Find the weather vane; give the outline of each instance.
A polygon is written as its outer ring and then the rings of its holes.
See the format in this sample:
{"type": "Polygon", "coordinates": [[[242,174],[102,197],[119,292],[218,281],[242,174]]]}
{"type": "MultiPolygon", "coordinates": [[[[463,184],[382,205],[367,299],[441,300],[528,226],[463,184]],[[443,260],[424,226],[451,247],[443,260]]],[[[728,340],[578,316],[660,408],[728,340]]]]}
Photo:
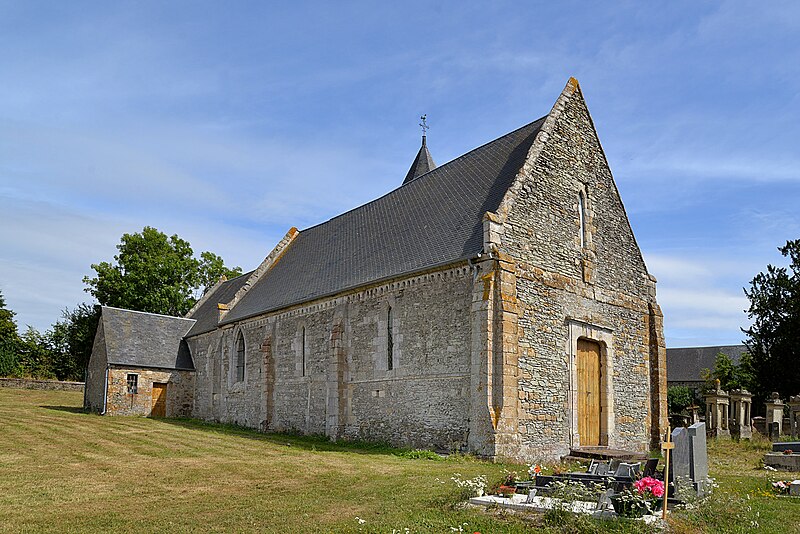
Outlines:
{"type": "Polygon", "coordinates": [[[430,129],[430,128],[427,124],[426,120],[427,118],[427,114],[424,114],[420,117],[422,121],[419,125],[420,126],[422,130],[423,136],[425,136],[428,129],[430,129]]]}

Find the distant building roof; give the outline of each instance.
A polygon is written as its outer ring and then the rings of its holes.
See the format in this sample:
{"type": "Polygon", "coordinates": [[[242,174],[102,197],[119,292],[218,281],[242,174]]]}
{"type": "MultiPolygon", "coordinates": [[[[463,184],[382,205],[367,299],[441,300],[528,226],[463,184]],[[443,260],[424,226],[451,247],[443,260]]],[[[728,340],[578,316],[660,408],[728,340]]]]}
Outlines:
{"type": "Polygon", "coordinates": [[[101,315],[108,363],[114,365],[185,370],[195,370],[187,344],[183,339],[195,323],[195,320],[103,306],[101,315]]]}
{"type": "Polygon", "coordinates": [[[483,216],[488,211],[495,211],[523,165],[529,151],[546,117],[543,117],[407,182],[384,196],[323,223],[299,232],[278,261],[244,294],[223,319],[224,324],[331,295],[370,283],[435,267],[477,256],[483,249],[483,216]]]}
{"type": "Polygon", "coordinates": [[[701,374],[704,369],[709,369],[713,371],[717,354],[723,353],[730,357],[735,364],[739,363],[741,355],[747,348],[743,345],[735,345],[731,346],[718,346],[675,348],[667,348],[667,382],[681,382],[702,381],[701,374]]]}

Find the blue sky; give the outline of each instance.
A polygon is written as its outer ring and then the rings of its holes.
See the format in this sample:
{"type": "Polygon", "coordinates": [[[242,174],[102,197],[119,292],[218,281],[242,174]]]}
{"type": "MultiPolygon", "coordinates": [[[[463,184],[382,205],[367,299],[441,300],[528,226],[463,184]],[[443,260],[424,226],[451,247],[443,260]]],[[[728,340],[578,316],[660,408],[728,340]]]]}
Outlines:
{"type": "Polygon", "coordinates": [[[419,146],[418,116],[429,114],[428,145],[440,164],[547,113],[570,76],[578,77],[649,269],[658,278],[668,346],[740,343],[748,305],[741,289],[768,263],[786,264],[775,248],[800,235],[800,4],[793,2],[492,2],[403,2],[384,7],[375,2],[0,2],[0,288],[20,324],[45,329],[67,308],[90,299],[81,280],[93,263],[111,259],[121,235],[149,225],[189,240],[196,252],[209,249],[247,270],[255,267],[290,226],[307,227],[384,194],[400,184],[419,146]]]}

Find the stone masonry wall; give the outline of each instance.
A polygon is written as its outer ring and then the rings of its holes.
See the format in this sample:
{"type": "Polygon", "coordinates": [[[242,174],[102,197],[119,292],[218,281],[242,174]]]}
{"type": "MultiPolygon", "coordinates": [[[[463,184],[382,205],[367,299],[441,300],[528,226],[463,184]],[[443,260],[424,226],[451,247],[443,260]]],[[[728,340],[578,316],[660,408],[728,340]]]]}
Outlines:
{"type": "Polygon", "coordinates": [[[107,357],[103,321],[98,322],[98,327],[94,342],[91,356],[87,367],[86,388],[84,399],[84,408],[91,411],[98,412],[102,412],[105,404],[104,401],[106,378],[107,357]]]}
{"type": "Polygon", "coordinates": [[[190,416],[192,412],[194,385],[194,372],[186,371],[112,367],[109,371],[108,388],[107,415],[133,415],[150,416],[152,408],[152,382],[167,383],[166,417],[183,417],[190,416]],[[138,385],[136,394],[128,393],[127,378],[128,374],[138,374],[138,385]]]}
{"type": "Polygon", "coordinates": [[[533,165],[529,161],[523,171],[525,178],[500,232],[501,251],[517,261],[517,295],[520,305],[519,323],[520,413],[519,430],[525,457],[558,457],[579,444],[576,440],[574,332],[596,332],[603,347],[604,372],[612,372],[606,394],[610,403],[602,415],[608,418],[606,446],[646,451],[649,437],[650,384],[649,309],[651,282],[581,95],[578,88],[564,106],[533,165]],[[585,199],[583,244],[581,238],[580,195],[585,199]]]}
{"type": "Polygon", "coordinates": [[[51,380],[28,379],[22,378],[0,378],[0,387],[23,389],[51,390],[62,391],[71,391],[84,392],[84,382],[78,382],[51,380]]]}
{"type": "Polygon", "coordinates": [[[388,441],[396,445],[443,448],[462,448],[466,445],[469,411],[469,395],[471,274],[467,265],[412,277],[275,314],[254,318],[189,340],[197,371],[194,416],[276,431],[293,431],[337,437],[388,441]],[[231,383],[235,337],[240,329],[246,339],[246,370],[244,383],[231,383]],[[392,369],[388,369],[389,306],[392,310],[392,369]],[[214,367],[221,360],[221,392],[214,392],[214,367]]]}

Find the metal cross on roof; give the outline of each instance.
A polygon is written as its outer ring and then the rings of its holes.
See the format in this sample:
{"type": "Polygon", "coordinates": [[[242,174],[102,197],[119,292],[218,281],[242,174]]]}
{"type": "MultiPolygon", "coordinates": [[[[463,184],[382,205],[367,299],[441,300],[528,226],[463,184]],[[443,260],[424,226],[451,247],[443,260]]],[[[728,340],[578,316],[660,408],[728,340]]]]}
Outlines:
{"type": "Polygon", "coordinates": [[[422,122],[418,125],[420,126],[422,130],[423,136],[425,136],[427,131],[430,127],[428,126],[426,121],[427,115],[428,114],[423,114],[421,117],[422,122]]]}

